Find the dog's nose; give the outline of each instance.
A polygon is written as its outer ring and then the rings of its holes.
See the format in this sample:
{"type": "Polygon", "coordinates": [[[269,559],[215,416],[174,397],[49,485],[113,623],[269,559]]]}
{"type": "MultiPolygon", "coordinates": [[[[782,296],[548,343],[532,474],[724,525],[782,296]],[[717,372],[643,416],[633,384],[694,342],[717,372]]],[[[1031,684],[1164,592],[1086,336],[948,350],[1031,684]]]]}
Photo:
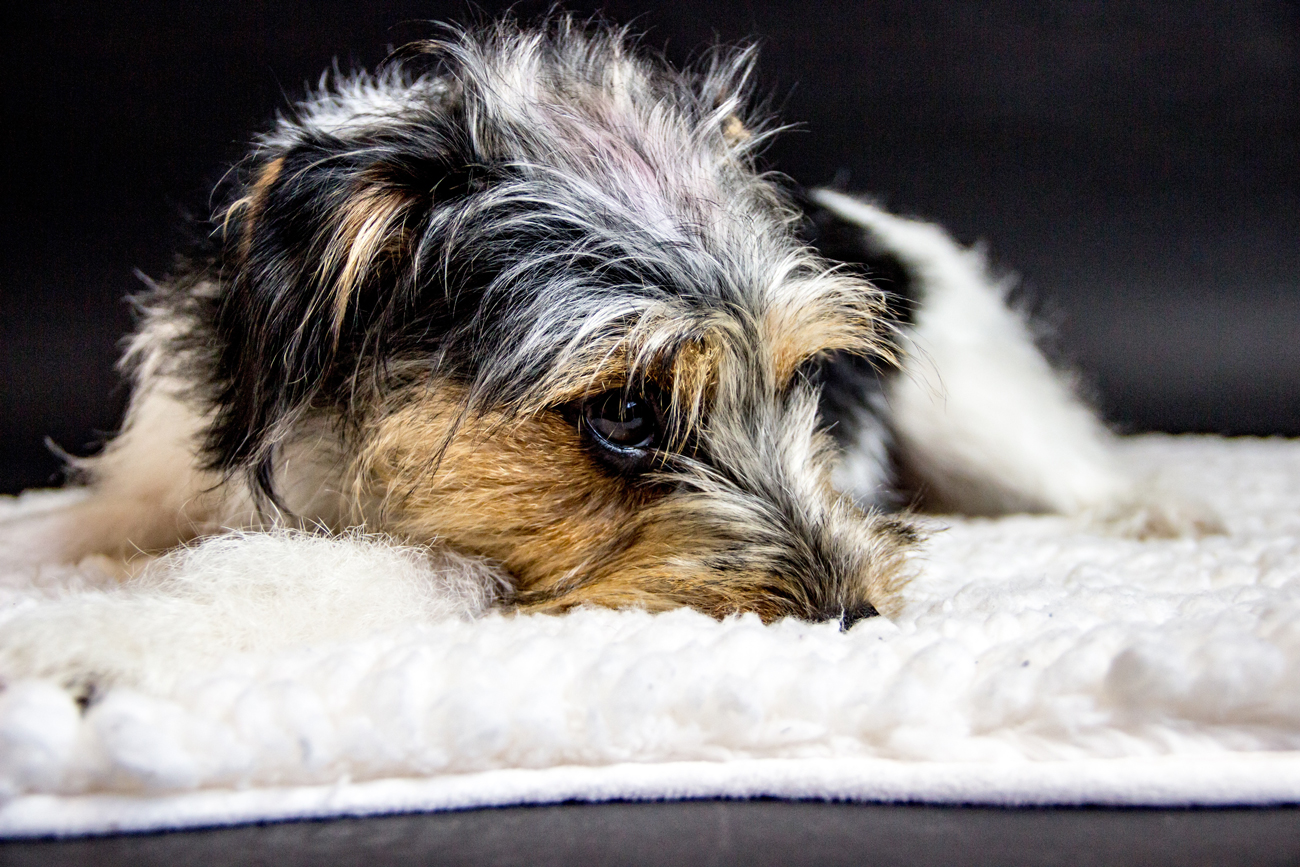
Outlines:
{"type": "Polygon", "coordinates": [[[880,615],[877,610],[871,603],[865,602],[850,609],[843,609],[839,614],[841,631],[847,631],[859,621],[880,615]]]}

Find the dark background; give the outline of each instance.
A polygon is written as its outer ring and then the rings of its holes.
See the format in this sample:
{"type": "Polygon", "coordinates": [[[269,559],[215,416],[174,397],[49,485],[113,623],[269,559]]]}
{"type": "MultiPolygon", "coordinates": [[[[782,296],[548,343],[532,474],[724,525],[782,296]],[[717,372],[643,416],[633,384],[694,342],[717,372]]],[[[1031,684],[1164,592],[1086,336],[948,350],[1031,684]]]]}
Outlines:
{"type": "MultiPolygon", "coordinates": [[[[1300,435],[1300,2],[1291,0],[1188,0],[1183,3],[887,0],[879,3],[708,2],[655,7],[625,2],[571,3],[580,13],[602,8],[616,21],[635,21],[650,43],[681,64],[711,40],[762,40],[761,84],[796,129],[769,149],[770,163],[808,185],[840,180],[900,211],[939,220],[965,242],[985,241],[997,266],[1014,274],[1056,327],[1056,349],[1081,372],[1107,415],[1122,429],[1300,435]]],[[[132,269],[161,276],[182,238],[183,214],[207,212],[207,191],[257,131],[332,63],[374,65],[392,46],[430,33],[422,20],[466,17],[461,2],[58,3],[3,13],[5,185],[0,236],[0,490],[11,491],[57,478],[58,465],[43,438],[81,454],[116,426],[126,395],[111,367],[132,318],[123,298],[141,287],[132,269]]],[[[546,9],[542,3],[520,3],[525,17],[546,9]]]]}

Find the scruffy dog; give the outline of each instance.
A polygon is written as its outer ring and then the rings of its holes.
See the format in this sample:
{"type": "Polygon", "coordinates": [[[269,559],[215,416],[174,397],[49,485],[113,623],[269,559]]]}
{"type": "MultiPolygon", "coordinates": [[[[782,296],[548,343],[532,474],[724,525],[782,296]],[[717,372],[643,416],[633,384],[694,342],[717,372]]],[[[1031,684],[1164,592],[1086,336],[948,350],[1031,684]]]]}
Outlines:
{"type": "Polygon", "coordinates": [[[1095,514],[1101,520],[1130,520],[1138,532],[1185,530],[1177,510],[1149,509],[1111,457],[1107,433],[1041,356],[977,253],[959,249],[937,227],[892,216],[840,192],[800,191],[755,170],[755,154],[773,129],[748,109],[752,51],[718,52],[703,73],[682,73],[630,46],[623,31],[559,19],[533,31],[508,22],[412,47],[378,74],[355,74],[324,86],[255,143],[212,227],[209,250],[139,300],[142,322],[123,361],[135,384],[125,428],[100,455],[74,465],[89,491],[79,502],[4,527],[3,545],[33,560],[137,556],[225,530],[283,524],[336,531],[357,527],[492,560],[511,577],[510,602],[523,610],[560,611],[580,604],[674,608],[851,621],[889,607],[915,534],[897,507],[915,505],[986,515],[1021,510],[1095,514]]]}

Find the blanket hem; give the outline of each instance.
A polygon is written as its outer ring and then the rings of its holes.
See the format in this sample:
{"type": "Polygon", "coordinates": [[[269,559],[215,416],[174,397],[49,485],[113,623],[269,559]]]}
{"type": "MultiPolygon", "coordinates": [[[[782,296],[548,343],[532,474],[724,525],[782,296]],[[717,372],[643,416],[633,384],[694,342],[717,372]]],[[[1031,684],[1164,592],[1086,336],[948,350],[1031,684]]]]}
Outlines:
{"type": "Polygon", "coordinates": [[[682,762],[494,770],[480,773],[419,779],[398,778],[314,786],[202,791],[162,795],[93,794],[73,796],[23,795],[0,805],[0,837],[19,838],[88,836],[194,829],[256,823],[369,816],[569,802],[774,798],[802,800],[1004,806],[1123,806],[1174,807],[1300,804],[1300,751],[1292,752],[1023,762],[911,762],[883,759],[749,759],[726,762],[682,762]]]}

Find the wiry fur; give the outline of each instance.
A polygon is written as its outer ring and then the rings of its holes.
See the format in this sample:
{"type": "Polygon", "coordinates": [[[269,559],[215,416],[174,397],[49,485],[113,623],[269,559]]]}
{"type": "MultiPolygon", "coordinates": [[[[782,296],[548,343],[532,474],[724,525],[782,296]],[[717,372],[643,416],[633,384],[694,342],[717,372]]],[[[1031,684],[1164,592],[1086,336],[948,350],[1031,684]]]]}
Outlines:
{"type": "Polygon", "coordinates": [[[1122,502],[1131,486],[1109,460],[1104,431],[1035,352],[1026,330],[966,254],[934,228],[892,218],[863,203],[823,191],[807,203],[865,251],[878,247],[915,279],[915,315],[899,316],[859,262],[832,264],[799,240],[804,216],[777,182],[755,170],[754,156],[770,129],[747,110],[752,51],[718,52],[702,74],[683,74],[631,50],[624,32],[559,20],[533,31],[508,23],[415,46],[377,75],[359,74],[328,83],[256,143],[213,226],[211,249],[142,299],[143,321],[126,357],[136,385],[124,431],[97,457],[80,464],[92,491],[86,501],[6,534],[37,558],[154,552],[220,530],[281,524],[376,531],[494,561],[510,575],[513,604],[550,612],[586,603],[850,620],[889,606],[913,534],[905,519],[880,511],[900,499],[892,464],[939,504],[990,512],[1016,508],[1077,510],[1122,502]],[[649,456],[606,449],[583,419],[593,397],[615,393],[652,405],[660,434],[649,456]],[[925,404],[944,383],[916,384],[928,361],[961,389],[947,411],[925,404]],[[962,335],[987,326],[983,342],[962,335]]]}

